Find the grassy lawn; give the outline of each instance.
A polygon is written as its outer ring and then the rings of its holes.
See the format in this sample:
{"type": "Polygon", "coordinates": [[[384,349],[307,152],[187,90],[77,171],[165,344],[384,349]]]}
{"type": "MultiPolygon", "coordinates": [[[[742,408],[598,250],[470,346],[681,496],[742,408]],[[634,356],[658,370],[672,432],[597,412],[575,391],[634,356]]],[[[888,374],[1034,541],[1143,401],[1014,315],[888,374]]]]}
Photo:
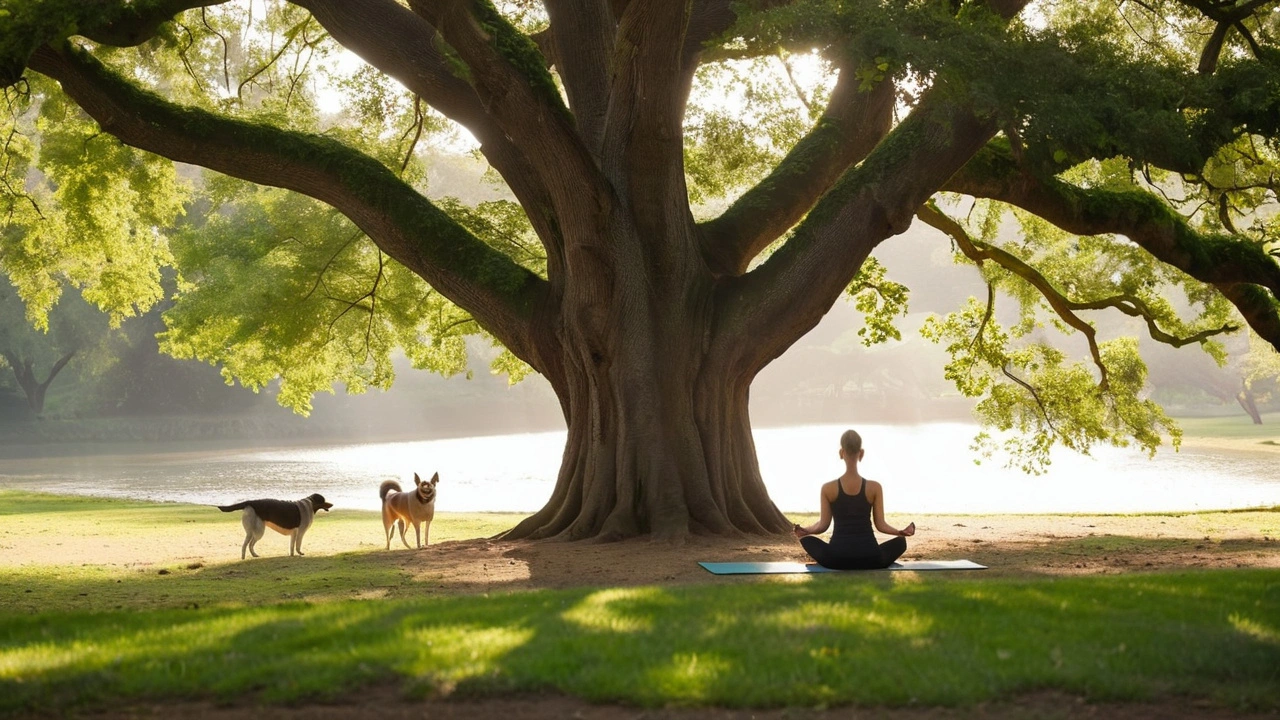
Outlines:
{"type": "MultiPolygon", "coordinates": [[[[140,568],[46,562],[0,566],[0,714],[102,707],[135,701],[201,698],[279,703],[340,696],[364,685],[394,682],[409,696],[494,694],[547,689],[591,700],[654,706],[968,705],[1037,690],[1059,690],[1094,700],[1139,700],[1187,694],[1238,709],[1280,710],[1280,570],[1258,568],[1077,576],[900,573],[765,579],[755,582],[572,588],[433,597],[390,556],[375,537],[365,550],[255,560],[140,568]],[[389,599],[360,599],[378,588],[412,588],[389,599]]],[[[161,543],[175,532],[227,531],[228,518],[207,508],[0,492],[0,546],[54,523],[102,523],[95,537],[161,543]]],[[[432,542],[486,536],[511,525],[510,517],[479,515],[443,525],[432,542]]],[[[323,519],[326,537],[367,537],[373,513],[335,513],[323,519]]],[[[1102,538],[1070,544],[1073,553],[1114,553],[1115,542],[1102,538]]]]}
{"type": "Polygon", "coordinates": [[[1220,417],[1186,418],[1176,418],[1187,437],[1254,439],[1275,444],[1280,435],[1280,413],[1263,413],[1263,425],[1254,425],[1249,417],[1242,414],[1220,417]]]}

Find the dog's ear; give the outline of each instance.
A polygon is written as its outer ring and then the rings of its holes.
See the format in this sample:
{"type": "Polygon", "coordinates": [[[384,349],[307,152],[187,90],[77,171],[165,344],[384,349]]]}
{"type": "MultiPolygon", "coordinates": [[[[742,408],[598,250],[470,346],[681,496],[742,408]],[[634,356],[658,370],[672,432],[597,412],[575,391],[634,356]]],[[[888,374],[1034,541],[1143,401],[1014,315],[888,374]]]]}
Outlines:
{"type": "Polygon", "coordinates": [[[423,484],[423,482],[415,471],[414,475],[414,479],[415,485],[419,485],[423,484]]]}
{"type": "Polygon", "coordinates": [[[435,472],[430,480],[430,484],[434,486],[438,483],[439,479],[438,472],[435,472]]]}

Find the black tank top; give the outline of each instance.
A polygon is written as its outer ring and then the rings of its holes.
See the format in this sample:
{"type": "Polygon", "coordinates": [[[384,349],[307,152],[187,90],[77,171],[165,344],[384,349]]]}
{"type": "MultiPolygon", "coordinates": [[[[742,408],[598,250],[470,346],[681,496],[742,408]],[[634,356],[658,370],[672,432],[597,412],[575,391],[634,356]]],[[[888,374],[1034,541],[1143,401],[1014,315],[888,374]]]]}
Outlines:
{"type": "Polygon", "coordinates": [[[841,481],[837,479],[838,496],[831,504],[834,527],[831,541],[859,538],[870,538],[874,542],[871,514],[872,507],[866,496],[867,479],[863,478],[859,493],[852,495],[845,493],[841,481]]]}

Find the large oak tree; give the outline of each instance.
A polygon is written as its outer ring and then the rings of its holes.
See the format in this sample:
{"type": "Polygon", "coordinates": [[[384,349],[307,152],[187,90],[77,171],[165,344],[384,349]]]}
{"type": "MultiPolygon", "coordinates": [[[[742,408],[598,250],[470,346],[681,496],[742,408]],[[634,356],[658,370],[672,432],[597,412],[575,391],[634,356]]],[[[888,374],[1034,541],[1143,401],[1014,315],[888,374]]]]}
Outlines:
{"type": "Polygon", "coordinates": [[[488,0],[299,0],[249,6],[216,0],[8,0],[0,6],[0,84],[8,88],[2,266],[35,309],[50,307],[65,281],[117,312],[155,301],[155,266],[175,261],[187,282],[171,316],[170,351],[224,362],[229,374],[256,385],[281,375],[294,405],[338,379],[352,387],[388,382],[390,351],[400,346],[421,366],[456,366],[461,333],[483,331],[507,348],[504,368],[532,367],[555,388],[569,431],[558,483],[546,507],[512,530],[512,537],[606,538],[784,532],[789,526],[766,494],[757,467],[747,411],[751,380],[850,292],[869,313],[867,342],[891,338],[906,295],[869,256],[919,218],[946,234],[959,257],[979,266],[990,292],[924,330],[954,357],[946,371],[1031,468],[1055,442],[1084,451],[1098,441],[1154,448],[1174,426],[1143,394],[1145,371],[1132,338],[1099,338],[1089,313],[1125,312],[1158,341],[1216,350],[1213,336],[1247,325],[1270,345],[1280,347],[1276,201],[1280,100],[1279,3],[1262,0],[1150,0],[1142,3],[931,0],[551,0],[494,5],[488,0]],[[515,201],[472,206],[428,197],[418,140],[445,119],[466,128],[515,201]],[[815,59],[828,81],[795,85],[804,111],[778,114],[779,100],[751,92],[717,106],[699,91],[730,71],[744,82],[815,59]],[[345,90],[347,123],[324,119],[316,98],[345,90]],[[363,63],[322,87],[313,75],[339,65],[338,45],[363,63]],[[177,174],[171,161],[208,169],[248,183],[177,174]],[[183,201],[210,212],[168,233],[183,201]],[[995,301],[1013,297],[1021,320],[1003,327],[995,301]],[[1054,345],[1078,342],[1081,364],[1054,345]]]}

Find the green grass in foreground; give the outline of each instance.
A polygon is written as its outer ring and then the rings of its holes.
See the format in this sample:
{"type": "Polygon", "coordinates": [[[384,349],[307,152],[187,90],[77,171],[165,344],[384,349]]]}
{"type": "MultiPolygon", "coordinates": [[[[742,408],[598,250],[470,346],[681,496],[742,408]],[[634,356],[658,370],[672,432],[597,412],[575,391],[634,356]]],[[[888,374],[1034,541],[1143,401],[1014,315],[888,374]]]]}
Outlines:
{"type": "MultiPolygon", "coordinates": [[[[36,564],[0,568],[0,714],[113,706],[138,701],[199,698],[283,702],[334,697],[373,683],[397,682],[410,694],[484,695],[526,690],[552,690],[592,700],[651,705],[963,705],[1049,687],[1095,699],[1138,700],[1184,693],[1238,708],[1280,709],[1280,571],[1261,569],[1060,578],[889,574],[717,583],[696,586],[586,589],[429,598],[430,578],[408,575],[378,541],[376,550],[227,562],[158,575],[156,569],[36,564]],[[350,599],[375,590],[390,600],[350,599]]],[[[79,529],[93,523],[96,538],[166,542],[177,529],[226,531],[227,517],[203,507],[0,492],[0,533],[25,538],[59,523],[79,529]]],[[[347,548],[366,535],[373,513],[326,515],[325,531],[347,548]]],[[[448,531],[460,537],[483,537],[511,524],[508,516],[477,516],[448,531]]],[[[1078,551],[1109,553],[1111,539],[1089,538],[1078,551]]],[[[1206,513],[1217,524],[1238,516],[1206,513]]]]}
{"type": "Polygon", "coordinates": [[[411,694],[449,693],[480,694],[551,689],[592,700],[635,703],[742,706],[861,704],[963,705],[1034,689],[1054,688],[1095,699],[1137,700],[1181,692],[1241,708],[1280,708],[1280,573],[1265,569],[1187,573],[1019,580],[839,576],[795,582],[523,592],[497,596],[286,604],[272,606],[0,617],[0,713],[174,698],[257,696],[269,702],[332,697],[370,683],[400,680],[411,694]]]}

